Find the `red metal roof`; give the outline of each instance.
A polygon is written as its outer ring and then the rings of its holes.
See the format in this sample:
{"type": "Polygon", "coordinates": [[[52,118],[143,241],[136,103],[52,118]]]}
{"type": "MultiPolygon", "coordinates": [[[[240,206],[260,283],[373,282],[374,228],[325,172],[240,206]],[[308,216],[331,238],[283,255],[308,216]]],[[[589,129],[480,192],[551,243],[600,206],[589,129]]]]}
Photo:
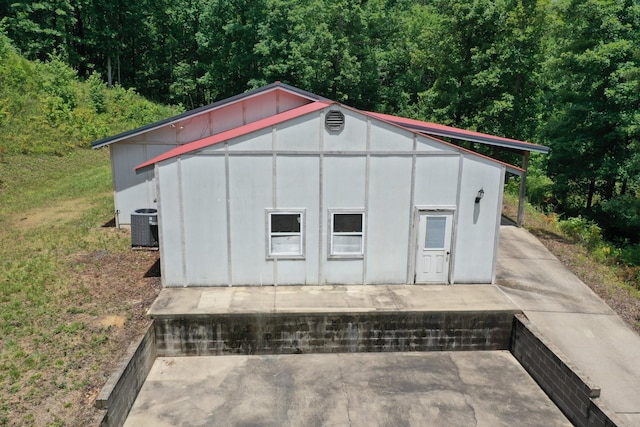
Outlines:
{"type": "Polygon", "coordinates": [[[136,167],[135,171],[159,162],[181,155],[208,147],[228,140],[248,134],[252,132],[276,125],[281,123],[315,111],[318,111],[328,106],[333,104],[333,102],[323,101],[316,101],[293,109],[226,131],[189,143],[182,145],[160,155],[136,167]]]}
{"type": "MultiPolygon", "coordinates": [[[[192,152],[278,124],[319,110],[338,103],[325,99],[320,99],[310,103],[233,129],[182,145],[160,155],[137,166],[135,170],[144,169],[156,163],[175,157],[192,152]]],[[[548,152],[548,148],[540,145],[476,132],[463,130],[448,126],[379,113],[368,112],[341,105],[341,107],[375,118],[406,129],[412,132],[427,134],[433,138],[433,135],[442,136],[494,145],[498,145],[521,150],[531,151],[548,152]]],[[[500,161],[440,140],[440,142],[457,148],[504,165],[514,172],[524,171],[520,168],[500,161]]]]}
{"type": "Polygon", "coordinates": [[[478,132],[465,130],[449,126],[385,114],[372,112],[366,113],[380,119],[426,134],[453,138],[468,141],[500,146],[522,150],[548,153],[549,149],[544,146],[527,142],[491,135],[478,132]]]}

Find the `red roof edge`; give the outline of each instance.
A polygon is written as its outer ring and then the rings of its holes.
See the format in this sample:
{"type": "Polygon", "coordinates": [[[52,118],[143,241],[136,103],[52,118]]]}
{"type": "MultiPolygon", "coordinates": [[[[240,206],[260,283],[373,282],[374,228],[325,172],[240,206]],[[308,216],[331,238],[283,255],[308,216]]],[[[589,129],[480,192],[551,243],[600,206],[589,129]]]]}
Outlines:
{"type": "Polygon", "coordinates": [[[440,136],[446,136],[458,139],[463,139],[467,137],[482,141],[489,144],[491,141],[517,145],[523,148],[527,147],[539,152],[548,152],[548,147],[537,144],[483,133],[479,132],[466,130],[449,126],[391,115],[387,114],[371,112],[366,113],[375,117],[389,122],[414,128],[420,128],[423,132],[428,133],[432,132],[440,136]]]}
{"type": "Polygon", "coordinates": [[[284,122],[322,109],[333,104],[333,102],[321,101],[316,101],[293,109],[235,128],[198,140],[179,146],[160,155],[139,165],[134,168],[136,171],[145,168],[162,161],[208,147],[231,139],[246,135],[252,132],[273,126],[284,122]]]}
{"type": "MultiPolygon", "coordinates": [[[[426,136],[440,143],[456,149],[476,156],[521,172],[526,172],[523,168],[505,162],[485,155],[437,138],[431,135],[426,136]]],[[[361,112],[365,114],[388,123],[394,126],[400,127],[412,133],[421,133],[404,126],[400,123],[400,120],[405,120],[409,122],[426,123],[428,122],[421,122],[417,120],[404,118],[380,113],[361,112]]],[[[435,125],[438,126],[445,126],[443,125],[435,125]]],[[[455,127],[450,129],[456,129],[455,127]]]]}

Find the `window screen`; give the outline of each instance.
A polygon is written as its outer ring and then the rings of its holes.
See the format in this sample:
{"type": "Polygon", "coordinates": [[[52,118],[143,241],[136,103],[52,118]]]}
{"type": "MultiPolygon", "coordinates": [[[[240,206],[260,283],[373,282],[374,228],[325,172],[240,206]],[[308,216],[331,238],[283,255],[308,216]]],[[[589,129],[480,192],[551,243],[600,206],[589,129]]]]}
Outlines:
{"type": "Polygon", "coordinates": [[[299,257],[303,255],[303,212],[269,212],[268,217],[269,229],[268,244],[269,256],[275,257],[286,256],[299,257]]]}
{"type": "Polygon", "coordinates": [[[331,246],[330,255],[345,255],[349,256],[356,255],[362,255],[364,246],[363,225],[364,213],[332,213],[331,232],[331,246]]]}
{"type": "Polygon", "coordinates": [[[300,231],[301,216],[299,213],[293,214],[285,214],[271,213],[271,232],[295,233],[299,233],[300,231]]]}

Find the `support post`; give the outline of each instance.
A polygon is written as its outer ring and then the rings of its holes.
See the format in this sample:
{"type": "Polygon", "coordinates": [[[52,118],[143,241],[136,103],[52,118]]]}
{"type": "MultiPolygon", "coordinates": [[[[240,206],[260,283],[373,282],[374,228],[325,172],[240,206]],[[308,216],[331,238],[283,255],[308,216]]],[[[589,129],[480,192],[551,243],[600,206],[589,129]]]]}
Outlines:
{"type": "Polygon", "coordinates": [[[526,150],[523,154],[522,164],[522,168],[524,171],[521,177],[519,196],[518,214],[517,221],[517,226],[522,227],[524,216],[524,211],[526,195],[526,184],[528,169],[528,163],[530,152],[526,150]]]}

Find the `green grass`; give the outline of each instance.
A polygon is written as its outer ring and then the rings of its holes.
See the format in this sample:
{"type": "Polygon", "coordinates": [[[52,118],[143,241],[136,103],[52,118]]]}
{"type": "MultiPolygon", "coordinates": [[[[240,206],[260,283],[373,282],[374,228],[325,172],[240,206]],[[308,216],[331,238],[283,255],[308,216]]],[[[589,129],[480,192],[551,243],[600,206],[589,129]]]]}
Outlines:
{"type": "MultiPolygon", "coordinates": [[[[83,355],[105,344],[108,337],[101,328],[89,327],[83,319],[68,321],[75,316],[82,316],[92,302],[85,284],[73,274],[73,257],[83,253],[97,251],[125,251],[130,248],[126,233],[105,233],[101,226],[113,217],[110,165],[107,151],[80,150],[66,157],[6,155],[0,165],[2,184],[0,191],[0,395],[5,396],[15,405],[36,408],[39,400],[56,392],[80,389],[86,382],[81,367],[83,355]]],[[[0,405],[0,425],[16,424],[39,424],[38,418],[28,412],[20,423],[12,418],[16,408],[11,405],[0,405]]],[[[58,423],[60,418],[54,417],[45,424],[58,423]]]]}

